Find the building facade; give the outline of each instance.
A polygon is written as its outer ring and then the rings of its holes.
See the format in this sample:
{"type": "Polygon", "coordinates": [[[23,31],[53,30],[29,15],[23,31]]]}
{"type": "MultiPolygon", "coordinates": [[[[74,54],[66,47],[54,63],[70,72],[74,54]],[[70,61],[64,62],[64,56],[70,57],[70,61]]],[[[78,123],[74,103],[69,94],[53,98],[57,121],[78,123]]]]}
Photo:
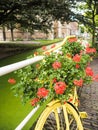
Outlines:
{"type": "MultiPolygon", "coordinates": [[[[60,21],[56,21],[54,22],[53,23],[52,30],[47,34],[44,33],[40,31],[36,30],[35,29],[34,34],[30,34],[28,31],[24,32],[17,29],[14,29],[13,32],[14,40],[24,40],[39,39],[50,39],[59,38],[63,38],[69,35],[78,35],[79,30],[78,25],[78,23],[76,22],[71,22],[67,24],[66,22],[63,24],[62,25],[60,21]]],[[[5,30],[6,40],[9,41],[13,38],[11,38],[11,33],[9,29],[5,28],[5,30]]],[[[1,28],[0,33],[0,39],[1,41],[4,40],[3,31],[1,28]]]]}

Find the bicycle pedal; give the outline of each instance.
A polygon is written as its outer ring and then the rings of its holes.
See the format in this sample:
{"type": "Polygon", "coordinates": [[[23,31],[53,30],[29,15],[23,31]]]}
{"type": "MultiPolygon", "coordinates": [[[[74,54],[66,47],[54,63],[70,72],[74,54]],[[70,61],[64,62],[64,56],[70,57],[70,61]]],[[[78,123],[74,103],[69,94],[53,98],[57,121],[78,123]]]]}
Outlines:
{"type": "Polygon", "coordinates": [[[88,116],[86,112],[79,112],[81,118],[87,118],[88,116]]]}

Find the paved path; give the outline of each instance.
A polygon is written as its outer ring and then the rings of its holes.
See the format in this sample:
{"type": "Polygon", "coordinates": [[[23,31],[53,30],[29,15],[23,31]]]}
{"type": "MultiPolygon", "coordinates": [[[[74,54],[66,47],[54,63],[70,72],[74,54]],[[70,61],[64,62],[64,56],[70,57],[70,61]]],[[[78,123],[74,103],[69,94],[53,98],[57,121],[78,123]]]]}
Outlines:
{"type": "MultiPolygon", "coordinates": [[[[88,118],[84,119],[83,123],[84,123],[85,130],[98,130],[98,82],[93,82],[92,84],[88,86],[84,86],[81,91],[80,102],[81,103],[80,106],[80,110],[82,111],[86,111],[88,115],[88,118]]],[[[95,74],[98,74],[98,59],[94,59],[92,63],[91,62],[91,66],[95,74]]]]}

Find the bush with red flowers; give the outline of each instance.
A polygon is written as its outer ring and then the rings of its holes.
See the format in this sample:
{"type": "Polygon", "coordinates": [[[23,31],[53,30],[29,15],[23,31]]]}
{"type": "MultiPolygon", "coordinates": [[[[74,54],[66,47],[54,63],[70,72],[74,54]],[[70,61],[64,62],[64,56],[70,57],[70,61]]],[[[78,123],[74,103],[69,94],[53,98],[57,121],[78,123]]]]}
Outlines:
{"type": "Polygon", "coordinates": [[[83,84],[88,84],[92,82],[94,80],[98,81],[98,76],[96,75],[94,75],[93,71],[90,67],[89,64],[92,59],[89,55],[95,52],[96,52],[94,48],[89,47],[85,48],[82,44],[78,42],[76,38],[74,39],[68,40],[63,46],[60,51],[60,53],[53,52],[48,55],[46,55],[43,61],[34,66],[35,65],[32,65],[28,66],[23,69],[21,69],[16,72],[20,78],[20,81],[13,88],[17,94],[19,94],[24,101],[31,100],[31,104],[34,106],[38,104],[44,103],[45,100],[47,100],[47,97],[51,97],[53,99],[58,99],[62,101],[63,102],[70,101],[70,93],[73,93],[73,90],[75,86],[78,87],[78,88],[83,86],[83,84]]]}

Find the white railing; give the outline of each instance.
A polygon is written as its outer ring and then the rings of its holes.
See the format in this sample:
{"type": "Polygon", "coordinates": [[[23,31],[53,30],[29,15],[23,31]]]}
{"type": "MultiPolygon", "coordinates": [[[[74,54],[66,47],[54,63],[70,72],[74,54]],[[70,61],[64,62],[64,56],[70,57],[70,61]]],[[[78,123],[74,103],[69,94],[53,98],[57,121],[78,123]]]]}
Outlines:
{"type": "Polygon", "coordinates": [[[45,57],[43,56],[36,56],[36,57],[25,60],[15,63],[11,64],[6,66],[0,67],[0,76],[2,76],[9,73],[24,67],[37,62],[43,59],[45,57]]]}

